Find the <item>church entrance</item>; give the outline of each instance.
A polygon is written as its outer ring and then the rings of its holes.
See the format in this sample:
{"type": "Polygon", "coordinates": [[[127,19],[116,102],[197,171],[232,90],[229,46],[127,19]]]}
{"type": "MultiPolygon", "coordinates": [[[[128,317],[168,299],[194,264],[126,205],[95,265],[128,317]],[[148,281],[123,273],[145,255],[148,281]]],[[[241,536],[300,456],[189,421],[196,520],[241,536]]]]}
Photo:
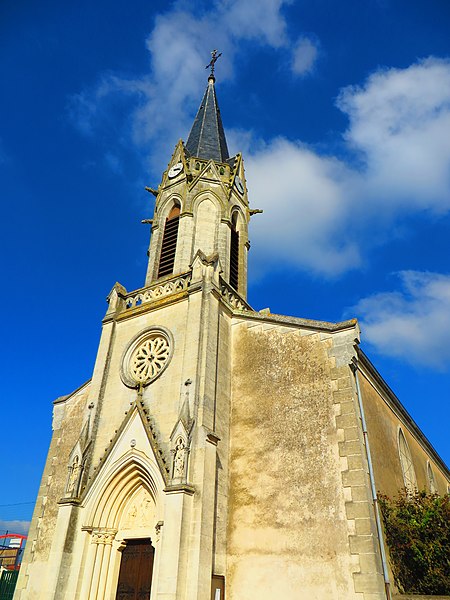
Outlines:
{"type": "Polygon", "coordinates": [[[155,548],[151,544],[151,539],[135,539],[127,541],[126,546],[122,554],[117,591],[116,600],[149,600],[150,596],[153,568],[155,548]]]}

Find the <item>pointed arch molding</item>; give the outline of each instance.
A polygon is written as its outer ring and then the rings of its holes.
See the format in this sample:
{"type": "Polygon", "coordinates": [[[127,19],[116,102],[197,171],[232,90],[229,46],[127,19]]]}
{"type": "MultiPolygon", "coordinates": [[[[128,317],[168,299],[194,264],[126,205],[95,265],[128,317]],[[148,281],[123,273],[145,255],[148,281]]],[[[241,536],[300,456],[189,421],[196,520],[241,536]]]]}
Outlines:
{"type": "Polygon", "coordinates": [[[179,204],[181,213],[183,213],[185,203],[183,197],[178,193],[172,193],[167,195],[167,197],[159,203],[158,210],[157,225],[163,227],[168,216],[174,204],[179,204]]]}
{"type": "Polygon", "coordinates": [[[106,528],[111,529],[118,529],[124,511],[132,498],[141,486],[148,492],[155,504],[157,520],[161,520],[163,504],[161,495],[165,484],[158,467],[143,453],[133,449],[117,461],[103,474],[97,480],[89,491],[85,504],[88,509],[88,518],[83,528],[88,529],[106,528]]]}
{"type": "Polygon", "coordinates": [[[228,208],[229,213],[229,217],[228,217],[231,223],[235,213],[237,213],[237,217],[240,222],[241,220],[240,226],[241,224],[241,228],[247,224],[247,221],[243,211],[241,207],[237,204],[230,204],[228,208]]]}
{"type": "Polygon", "coordinates": [[[113,598],[113,591],[117,585],[120,561],[120,549],[125,531],[133,537],[149,537],[158,539],[158,528],[163,522],[163,503],[161,495],[164,488],[164,481],[156,462],[145,453],[133,447],[108,466],[106,463],[86,495],[85,509],[88,517],[82,528],[90,536],[86,540],[89,548],[79,581],[79,598],[113,598]],[[141,498],[141,504],[138,509],[135,502],[141,498]],[[147,500],[152,506],[143,503],[147,500]]]}
{"type": "Polygon", "coordinates": [[[215,191],[211,189],[201,190],[191,199],[190,206],[192,213],[195,213],[202,201],[209,200],[213,202],[216,206],[218,210],[221,215],[225,214],[228,209],[228,205],[225,199],[222,197],[215,191]]]}

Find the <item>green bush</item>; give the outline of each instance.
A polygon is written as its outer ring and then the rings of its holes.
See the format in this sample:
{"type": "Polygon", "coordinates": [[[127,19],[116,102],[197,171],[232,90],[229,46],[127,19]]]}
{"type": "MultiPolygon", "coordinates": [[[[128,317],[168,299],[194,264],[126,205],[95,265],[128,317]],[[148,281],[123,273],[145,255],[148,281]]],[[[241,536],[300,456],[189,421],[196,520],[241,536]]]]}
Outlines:
{"type": "Polygon", "coordinates": [[[389,549],[392,569],[396,585],[402,592],[409,593],[443,595],[450,594],[450,495],[441,496],[421,491],[411,494],[404,491],[392,500],[380,494],[380,505],[384,523],[386,543],[389,549]]]}

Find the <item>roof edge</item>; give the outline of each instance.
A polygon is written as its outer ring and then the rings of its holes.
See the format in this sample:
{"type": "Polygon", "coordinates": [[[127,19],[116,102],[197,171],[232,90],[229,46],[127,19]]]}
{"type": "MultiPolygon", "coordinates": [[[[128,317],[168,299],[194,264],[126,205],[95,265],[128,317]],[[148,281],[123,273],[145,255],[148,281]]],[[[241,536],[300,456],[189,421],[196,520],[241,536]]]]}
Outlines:
{"type": "MultiPolygon", "coordinates": [[[[356,351],[358,360],[358,368],[363,367],[362,371],[366,370],[373,378],[375,382],[381,389],[387,397],[388,403],[393,411],[404,424],[408,426],[413,434],[424,448],[433,458],[450,480],[450,470],[446,464],[437,452],[429,440],[419,427],[397,396],[384,379],[365,353],[358,347],[356,351]]],[[[382,395],[384,401],[386,396],[382,395]]]]}
{"type": "Polygon", "coordinates": [[[71,392],[69,394],[57,397],[52,403],[54,405],[60,404],[65,402],[68,400],[80,391],[89,384],[91,383],[92,379],[93,378],[90,378],[82,384],[77,388],[71,392]]]}
{"type": "Polygon", "coordinates": [[[235,309],[234,314],[242,318],[274,323],[282,325],[282,324],[305,328],[313,330],[327,331],[331,333],[354,328],[359,328],[357,319],[352,319],[340,322],[333,322],[319,321],[297,317],[281,315],[268,312],[253,312],[235,309]]]}

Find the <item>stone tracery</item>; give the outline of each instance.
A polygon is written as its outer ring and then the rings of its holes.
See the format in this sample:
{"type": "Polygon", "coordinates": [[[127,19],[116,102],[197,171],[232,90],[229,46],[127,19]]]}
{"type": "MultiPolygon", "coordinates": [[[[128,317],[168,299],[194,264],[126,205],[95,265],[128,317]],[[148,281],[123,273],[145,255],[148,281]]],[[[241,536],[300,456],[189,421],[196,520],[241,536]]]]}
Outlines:
{"type": "Polygon", "coordinates": [[[168,365],[173,352],[173,339],[170,333],[167,329],[159,327],[152,327],[138,334],[129,344],[122,358],[121,377],[123,382],[129,387],[136,388],[142,386],[146,386],[159,376],[168,365]]]}
{"type": "Polygon", "coordinates": [[[134,379],[141,384],[151,380],[161,371],[168,359],[170,350],[168,341],[163,335],[155,335],[155,336],[142,342],[135,351],[131,358],[130,365],[130,371],[134,379]]]}

